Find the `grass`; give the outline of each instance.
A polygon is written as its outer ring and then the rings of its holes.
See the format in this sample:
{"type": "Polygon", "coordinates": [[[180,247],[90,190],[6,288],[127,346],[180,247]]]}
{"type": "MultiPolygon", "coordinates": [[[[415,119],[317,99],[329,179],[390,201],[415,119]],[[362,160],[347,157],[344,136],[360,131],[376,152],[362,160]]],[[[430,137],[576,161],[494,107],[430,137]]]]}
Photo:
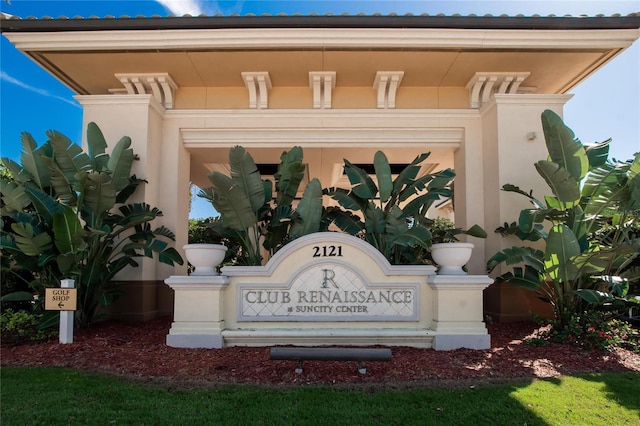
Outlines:
{"type": "Polygon", "coordinates": [[[302,387],[268,388],[244,385],[222,386],[209,389],[178,390],[132,382],[125,379],[64,369],[45,368],[7,367],[1,371],[2,425],[51,425],[64,424],[101,425],[120,424],[151,425],[197,424],[252,425],[365,425],[374,424],[397,425],[428,425],[432,424],[459,425],[640,425],[640,373],[612,373],[559,378],[506,385],[492,385],[470,389],[430,389],[388,390],[368,387],[348,390],[334,387],[302,387]]]}

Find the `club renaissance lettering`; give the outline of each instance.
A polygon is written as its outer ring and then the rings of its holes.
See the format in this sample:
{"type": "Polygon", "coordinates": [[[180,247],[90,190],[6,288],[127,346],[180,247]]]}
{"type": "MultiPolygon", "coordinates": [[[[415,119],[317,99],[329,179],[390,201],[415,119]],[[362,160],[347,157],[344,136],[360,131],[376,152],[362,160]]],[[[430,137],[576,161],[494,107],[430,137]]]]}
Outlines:
{"type": "MultiPolygon", "coordinates": [[[[377,321],[400,320],[409,320],[415,317],[416,313],[418,286],[412,284],[380,287],[370,284],[347,264],[326,262],[312,265],[293,278],[289,288],[270,289],[258,288],[260,286],[241,285],[241,311],[240,320],[299,320],[314,321],[355,320],[377,321]]],[[[314,252],[338,255],[343,249],[339,246],[313,246],[314,252]]]]}

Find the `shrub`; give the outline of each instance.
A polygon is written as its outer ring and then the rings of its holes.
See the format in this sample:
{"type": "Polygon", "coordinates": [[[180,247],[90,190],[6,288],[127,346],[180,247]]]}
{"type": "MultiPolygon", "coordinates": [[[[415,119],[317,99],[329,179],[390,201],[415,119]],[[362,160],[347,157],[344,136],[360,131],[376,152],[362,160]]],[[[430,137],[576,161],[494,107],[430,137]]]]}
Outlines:
{"type": "Polygon", "coordinates": [[[6,309],[0,316],[0,335],[3,343],[16,344],[45,339],[54,334],[51,330],[44,330],[37,328],[40,322],[43,314],[37,314],[24,310],[20,310],[6,309]]]}

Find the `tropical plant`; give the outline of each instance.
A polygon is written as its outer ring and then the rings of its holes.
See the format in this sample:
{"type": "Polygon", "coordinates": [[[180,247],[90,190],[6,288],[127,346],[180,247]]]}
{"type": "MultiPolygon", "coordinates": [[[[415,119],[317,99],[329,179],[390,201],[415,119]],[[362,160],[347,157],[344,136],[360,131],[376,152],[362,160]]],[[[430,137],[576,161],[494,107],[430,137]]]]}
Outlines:
{"type": "Polygon", "coordinates": [[[457,237],[459,235],[468,235],[480,238],[486,238],[487,236],[486,231],[476,224],[466,230],[456,227],[452,221],[446,218],[440,217],[429,220],[430,224],[428,226],[432,235],[432,244],[441,243],[450,243],[459,241],[457,237]]]}
{"type": "Polygon", "coordinates": [[[0,247],[11,257],[6,274],[20,268],[36,272],[36,279],[29,285],[42,296],[45,287],[56,287],[63,278],[74,278],[78,292],[77,320],[81,326],[86,326],[103,317],[98,311],[99,306],[108,306],[121,294],[112,278],[127,266],[137,266],[136,257],[157,257],[159,261],[171,265],[183,262],[178,252],[164,240],[174,240],[174,234],[164,226],[152,229],[151,222],[162,215],[161,211],[144,203],[124,204],[143,181],[131,174],[132,163],[137,159],[130,147],[131,139],[124,136],[114,147],[110,154],[106,153],[107,144],[101,131],[95,123],[89,123],[87,130],[88,153],[56,131],[47,131],[48,141],[39,147],[29,133],[22,133],[23,150],[20,164],[3,157],[3,164],[11,173],[12,178],[2,177],[2,232],[0,247]]]}
{"type": "Polygon", "coordinates": [[[424,153],[418,156],[399,173],[397,177],[393,178],[389,161],[383,151],[377,151],[374,156],[375,181],[364,169],[344,159],[344,170],[352,186],[350,190],[335,187],[327,189],[324,192],[338,202],[341,207],[347,210],[344,214],[337,212],[333,222],[342,230],[351,234],[361,236],[378,250],[393,264],[421,262],[432,241],[433,236],[429,229],[435,221],[427,217],[427,212],[434,202],[443,200],[452,196],[450,186],[455,176],[453,169],[447,169],[418,177],[422,162],[426,160],[431,153],[424,153]],[[354,215],[350,211],[358,213],[354,215]]]}
{"type": "Polygon", "coordinates": [[[535,163],[535,168],[549,186],[553,195],[546,196],[543,201],[513,185],[504,185],[503,190],[525,196],[534,207],[521,210],[518,222],[508,223],[495,231],[505,235],[513,235],[524,241],[540,241],[544,244],[541,250],[529,246],[505,248],[490,258],[487,264],[490,272],[502,264],[519,266],[497,278],[496,282],[508,282],[537,292],[553,306],[557,327],[564,330],[571,322],[572,318],[591,306],[616,308],[611,304],[619,298],[626,298],[629,281],[640,277],[640,269],[630,266],[640,252],[640,239],[632,231],[637,230],[640,218],[640,154],[636,154],[634,159],[622,162],[608,160],[608,141],[585,147],[556,114],[548,110],[542,113],[542,122],[549,158],[535,163]],[[545,224],[550,224],[550,230],[545,230],[545,224]]]}
{"type": "Polygon", "coordinates": [[[220,221],[213,224],[213,228],[218,235],[238,241],[242,248],[237,258],[239,264],[252,265],[262,265],[262,248],[273,254],[289,241],[304,235],[320,230],[322,215],[322,189],[318,178],[310,181],[296,207],[294,202],[304,176],[303,152],[301,147],[295,147],[282,153],[277,171],[274,175],[275,187],[275,198],[273,198],[274,186],[270,180],[263,179],[251,155],[243,147],[237,146],[230,149],[229,158],[231,169],[230,177],[217,171],[207,174],[212,186],[200,191],[198,195],[210,201],[214,207],[220,214],[220,221]]]}

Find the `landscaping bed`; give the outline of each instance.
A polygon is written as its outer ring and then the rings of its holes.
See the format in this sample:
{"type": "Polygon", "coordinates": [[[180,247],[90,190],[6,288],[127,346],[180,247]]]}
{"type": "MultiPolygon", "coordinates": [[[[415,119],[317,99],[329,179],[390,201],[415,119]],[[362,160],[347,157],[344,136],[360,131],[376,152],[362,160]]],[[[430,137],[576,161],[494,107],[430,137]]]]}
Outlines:
{"type": "Polygon", "coordinates": [[[165,346],[165,338],[171,323],[171,318],[160,318],[146,323],[133,325],[112,321],[104,322],[91,328],[76,330],[74,344],[62,345],[57,340],[14,346],[2,344],[2,366],[55,366],[76,368],[87,371],[103,372],[146,380],[168,381],[175,384],[244,383],[268,385],[325,384],[365,384],[450,386],[454,382],[465,385],[596,372],[609,372],[640,371],[640,355],[623,349],[586,351],[574,345],[551,343],[547,346],[533,346],[524,342],[525,337],[532,335],[539,327],[533,322],[487,324],[492,342],[491,349],[485,350],[462,349],[450,351],[438,351],[405,347],[392,347],[393,359],[389,362],[366,362],[367,375],[358,374],[356,361],[305,361],[303,374],[295,374],[296,361],[273,361],[269,359],[269,348],[238,347],[219,349],[182,349],[165,346]]]}

